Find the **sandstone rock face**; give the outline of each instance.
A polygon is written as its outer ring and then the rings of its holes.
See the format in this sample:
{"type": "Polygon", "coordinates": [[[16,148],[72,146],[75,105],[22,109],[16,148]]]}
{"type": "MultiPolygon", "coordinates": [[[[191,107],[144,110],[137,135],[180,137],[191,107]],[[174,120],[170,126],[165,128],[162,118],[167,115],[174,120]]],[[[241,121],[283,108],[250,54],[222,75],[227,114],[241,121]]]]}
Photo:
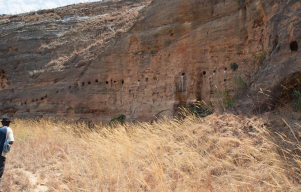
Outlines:
{"type": "Polygon", "coordinates": [[[301,2],[294,0],[251,0],[245,1],[223,0],[155,0],[150,3],[146,1],[126,1],[97,3],[60,9],[31,15],[1,16],[0,21],[1,26],[0,63],[1,76],[0,81],[0,112],[20,117],[47,116],[66,117],[76,119],[86,119],[107,121],[122,114],[126,115],[128,120],[150,120],[162,115],[173,116],[179,107],[198,101],[213,102],[216,97],[222,94],[227,98],[233,97],[241,84],[250,84],[248,95],[241,104],[242,108],[254,109],[253,103],[259,88],[270,89],[279,89],[278,85],[291,75],[299,71],[300,65],[300,50],[296,48],[301,36],[301,2]],[[237,69],[231,68],[231,63],[236,63],[237,69]],[[135,16],[141,8],[139,17],[135,16]]]}
{"type": "MultiPolygon", "coordinates": [[[[82,90],[78,89],[82,86],[81,78],[89,66],[92,60],[111,43],[116,34],[128,31],[136,20],[140,10],[150,3],[145,0],[133,0],[131,1],[123,0],[121,1],[112,1],[73,5],[52,10],[43,10],[26,14],[16,15],[5,15],[0,17],[0,85],[0,110],[1,114],[5,113],[11,116],[26,117],[39,117],[47,115],[54,116],[66,116],[76,111],[73,105],[70,106],[65,102],[82,90]]],[[[77,106],[86,98],[81,98],[81,92],[76,100],[77,106]]],[[[85,116],[78,115],[79,118],[85,116]]]]}
{"type": "Polygon", "coordinates": [[[263,62],[263,66],[256,70],[256,75],[251,80],[251,85],[246,94],[240,103],[242,109],[247,112],[252,113],[256,113],[274,109],[280,103],[287,102],[287,99],[291,99],[292,91],[295,89],[301,90],[300,82],[301,76],[300,70],[301,64],[301,58],[300,49],[298,49],[298,43],[301,43],[301,1],[263,1],[262,4],[265,12],[263,19],[264,26],[263,37],[263,50],[267,55],[267,59],[263,62]]]}

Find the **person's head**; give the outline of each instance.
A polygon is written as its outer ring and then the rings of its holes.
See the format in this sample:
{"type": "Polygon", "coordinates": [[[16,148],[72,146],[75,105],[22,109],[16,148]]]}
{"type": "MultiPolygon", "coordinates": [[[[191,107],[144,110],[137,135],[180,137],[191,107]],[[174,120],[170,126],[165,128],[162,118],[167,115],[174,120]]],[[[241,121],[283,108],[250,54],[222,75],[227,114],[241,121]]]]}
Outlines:
{"type": "Polygon", "coordinates": [[[3,126],[9,126],[11,121],[10,120],[9,118],[3,118],[2,121],[1,121],[3,126]]]}

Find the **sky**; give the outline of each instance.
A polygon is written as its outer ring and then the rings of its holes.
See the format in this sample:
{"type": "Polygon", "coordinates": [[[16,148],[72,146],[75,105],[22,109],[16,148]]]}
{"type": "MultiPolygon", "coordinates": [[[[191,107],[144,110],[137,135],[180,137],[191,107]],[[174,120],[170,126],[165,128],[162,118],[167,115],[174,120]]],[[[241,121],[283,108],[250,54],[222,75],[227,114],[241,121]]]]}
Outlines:
{"type": "Polygon", "coordinates": [[[73,4],[75,4],[83,2],[88,2],[99,1],[101,0],[0,0],[0,14],[16,14],[33,11],[44,9],[49,9],[68,5],[73,4]]]}

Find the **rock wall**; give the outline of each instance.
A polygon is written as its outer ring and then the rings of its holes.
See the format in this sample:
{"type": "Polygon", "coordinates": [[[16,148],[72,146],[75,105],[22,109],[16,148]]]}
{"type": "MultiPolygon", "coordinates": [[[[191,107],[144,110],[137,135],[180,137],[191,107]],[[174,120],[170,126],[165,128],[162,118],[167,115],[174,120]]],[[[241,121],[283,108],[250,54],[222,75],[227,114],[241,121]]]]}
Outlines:
{"type": "MultiPolygon", "coordinates": [[[[96,55],[106,49],[117,34],[125,32],[129,30],[137,19],[139,11],[150,3],[146,0],[122,0],[117,1],[98,2],[82,4],[72,5],[56,9],[46,10],[17,15],[4,15],[0,16],[0,67],[1,74],[0,79],[0,110],[1,114],[7,114],[11,116],[22,117],[40,117],[45,116],[70,117],[70,111],[75,111],[72,107],[65,103],[65,98],[76,93],[75,85],[81,87],[79,80],[83,75],[96,55]]],[[[76,102],[81,103],[81,99],[76,97],[76,102]]],[[[86,117],[79,115],[78,118],[86,117]]]]}
{"type": "Polygon", "coordinates": [[[264,12],[263,22],[265,27],[263,35],[263,49],[267,56],[266,59],[260,67],[250,82],[250,86],[245,95],[238,105],[243,112],[252,113],[260,113],[272,110],[281,105],[291,103],[294,98],[292,98],[294,88],[295,89],[301,91],[301,75],[300,71],[301,63],[301,57],[300,50],[298,47],[301,41],[301,2],[296,0],[286,1],[275,1],[262,1],[262,5],[264,12]]]}
{"type": "MultiPolygon", "coordinates": [[[[107,121],[122,114],[126,115],[128,120],[150,120],[162,115],[173,116],[179,107],[198,101],[212,102],[221,94],[230,99],[235,95],[241,84],[251,85],[248,91],[250,97],[246,97],[241,105],[242,109],[253,109],[252,100],[262,86],[266,89],[278,86],[281,81],[300,68],[300,51],[291,51],[290,42],[300,42],[300,2],[296,0],[250,0],[246,1],[224,0],[153,0],[149,6],[147,1],[127,1],[113,2],[99,13],[91,11],[95,6],[85,9],[78,14],[78,8],[74,10],[77,16],[65,16],[55,21],[42,19],[36,22],[22,23],[27,18],[37,15],[25,15],[20,21],[11,21],[15,18],[2,18],[1,34],[0,55],[1,85],[0,94],[1,112],[21,117],[42,116],[50,116],[107,121]],[[131,12],[139,10],[144,6],[138,17],[131,12]],[[236,63],[238,68],[233,70],[230,63],[236,63]],[[103,20],[98,17],[109,17],[110,19],[103,20]]],[[[50,13],[57,17],[58,13],[50,13]]]]}

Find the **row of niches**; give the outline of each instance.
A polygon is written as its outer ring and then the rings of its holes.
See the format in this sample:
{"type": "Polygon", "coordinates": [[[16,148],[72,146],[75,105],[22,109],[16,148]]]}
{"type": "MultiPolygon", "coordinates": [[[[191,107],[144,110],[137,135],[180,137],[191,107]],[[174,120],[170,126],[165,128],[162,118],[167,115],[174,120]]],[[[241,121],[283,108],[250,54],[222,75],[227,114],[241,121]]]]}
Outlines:
{"type": "MultiPolygon", "coordinates": [[[[83,87],[87,85],[90,85],[94,83],[95,84],[97,84],[102,83],[97,79],[93,80],[95,81],[86,81],[88,82],[83,81],[79,83],[76,83],[74,87],[82,86],[83,87]]],[[[103,82],[107,85],[111,85],[111,87],[114,85],[119,84],[124,85],[125,83],[125,81],[123,80],[114,80],[112,79],[108,81],[103,82]]],[[[149,82],[149,78],[146,77],[144,80],[146,81],[144,82],[149,82]]],[[[204,71],[201,73],[205,76],[207,73],[208,72],[204,71]]],[[[157,77],[153,77],[153,80],[157,81],[158,79],[157,77]]],[[[137,84],[140,85],[138,84],[142,81],[141,80],[137,80],[137,84]]],[[[226,73],[227,69],[228,68],[224,68],[224,73],[226,73]]],[[[213,73],[214,76],[216,74],[216,70],[214,70],[213,73]]],[[[182,77],[186,76],[185,75],[185,73],[182,73],[182,77]]],[[[73,87],[70,84],[69,89],[73,87]]]]}
{"type": "MultiPolygon", "coordinates": [[[[74,84],[74,88],[83,87],[87,85],[98,84],[103,84],[97,79],[93,80],[95,81],[86,81],[79,82],[74,84]]],[[[106,81],[103,83],[107,86],[113,87],[115,85],[124,85],[125,83],[125,81],[123,80],[116,80],[110,79],[112,80],[106,81]]],[[[137,80],[136,82],[138,87],[140,86],[141,80],[137,80]]],[[[149,78],[147,76],[144,80],[146,83],[149,82],[149,78]]],[[[204,71],[201,73],[205,76],[207,73],[208,72],[204,71]]],[[[182,73],[181,78],[182,79],[184,78],[185,74],[186,73],[182,73]]],[[[155,81],[156,81],[159,79],[156,77],[151,78],[155,81]]],[[[226,74],[227,70],[227,68],[224,68],[224,74],[226,74]]],[[[213,73],[214,76],[216,74],[216,70],[214,70],[213,73]]],[[[73,88],[72,87],[72,85],[69,85],[69,89],[73,88]]],[[[59,93],[59,90],[57,90],[56,93],[59,93]]],[[[40,99],[43,100],[43,98],[40,99]]],[[[36,101],[38,101],[37,99],[36,101]]]]}
{"type": "MultiPolygon", "coordinates": [[[[109,81],[105,81],[106,86],[107,85],[110,85],[112,88],[114,84],[116,84],[121,83],[122,85],[124,84],[124,80],[118,80],[120,81],[112,80],[112,79],[109,81]]],[[[292,52],[294,52],[298,51],[298,45],[297,41],[294,41],[290,43],[290,48],[292,52]]],[[[47,95],[45,95],[45,96],[38,99],[32,99],[31,101],[32,103],[40,101],[42,101],[47,98],[47,95]]],[[[93,81],[84,82],[85,81],[81,82],[81,86],[85,86],[87,83],[87,85],[91,85],[93,81]]],[[[228,69],[226,68],[224,68],[224,81],[228,80],[227,79],[226,74],[228,69]]],[[[6,72],[3,70],[1,70],[0,77],[2,77],[2,78],[6,76],[6,72]]],[[[181,81],[183,81],[186,74],[184,73],[182,73],[181,76],[181,81]]],[[[207,75],[207,71],[203,71],[202,74],[203,76],[207,75]]],[[[216,75],[217,71],[215,70],[213,70],[212,75],[216,75]]],[[[25,102],[21,102],[21,105],[27,105],[27,104],[26,100],[25,102]]],[[[140,80],[137,80],[137,86],[140,86],[140,80]]],[[[95,81],[94,79],[94,83],[99,83],[99,81],[97,78],[95,81]]],[[[147,78],[145,78],[145,82],[147,82],[150,80],[147,78]]],[[[155,80],[158,80],[157,77],[152,78],[155,80]]],[[[70,88],[72,88],[71,84],[69,87],[70,88]]],[[[56,91],[56,93],[59,93],[59,91],[56,91]]]]}
{"type": "MultiPolygon", "coordinates": [[[[207,71],[204,71],[202,72],[200,77],[202,78],[206,78],[207,75],[209,79],[210,78],[214,78],[217,72],[217,70],[213,70],[211,74],[212,74],[212,76],[208,75],[207,71]]],[[[186,73],[183,72],[180,77],[180,81],[181,85],[180,83],[181,88],[181,92],[184,92],[185,90],[184,86],[184,82],[186,78],[185,75],[186,77],[186,73]]],[[[227,72],[228,68],[226,67],[222,69],[223,71],[223,76],[222,74],[224,82],[228,81],[227,80],[227,72]]],[[[237,69],[236,67],[235,71],[237,69]]]]}
{"type": "MultiPolygon", "coordinates": [[[[32,103],[36,103],[40,101],[42,101],[46,99],[47,99],[48,95],[46,95],[40,98],[32,99],[31,101],[32,103]]],[[[75,83],[74,88],[79,87],[79,84],[82,86],[85,86],[87,83],[87,85],[91,85],[92,83],[92,81],[84,82],[84,81],[78,84],[78,83],[75,83]]],[[[28,103],[28,101],[23,101],[19,104],[22,105],[27,105],[28,103]]],[[[65,90],[63,89],[62,90],[58,90],[54,92],[56,93],[57,95],[60,91],[65,90]]],[[[99,83],[99,80],[97,79],[93,82],[98,83],[99,83]]],[[[111,80],[111,83],[117,83],[117,81],[115,81],[111,80]]],[[[124,84],[124,80],[122,80],[121,83],[124,84]]],[[[70,84],[69,89],[73,88],[72,87],[70,84]]],[[[109,84],[109,82],[107,81],[104,83],[109,84]]],[[[57,83],[56,81],[55,83],[57,83]]]]}
{"type": "MultiPolygon", "coordinates": [[[[105,81],[105,84],[111,86],[112,88],[114,84],[120,84],[124,85],[124,80],[120,80],[118,81],[110,79],[112,80],[108,81],[105,81]]],[[[93,81],[86,81],[88,82],[83,81],[80,83],[75,83],[74,87],[78,87],[79,85],[83,86],[87,85],[91,85],[93,81]]],[[[46,94],[45,96],[37,99],[32,99],[31,102],[34,103],[36,102],[45,100],[48,96],[46,94]]],[[[185,77],[185,75],[187,74],[183,73],[181,75],[181,81],[183,81],[185,77]]],[[[96,84],[100,83],[101,82],[97,79],[95,79],[94,82],[96,84]]],[[[137,80],[137,85],[139,88],[141,80],[139,80],[137,80]]],[[[21,102],[21,105],[27,105],[27,101],[23,102],[21,102]]],[[[203,76],[207,75],[207,73],[208,72],[204,71],[202,73],[203,76]]],[[[224,68],[224,75],[226,74],[227,70],[227,68],[224,68]]],[[[214,75],[216,74],[216,70],[213,70],[212,74],[214,75]]],[[[159,79],[156,77],[155,77],[152,79],[156,81],[159,79]]],[[[145,82],[148,82],[149,80],[149,78],[145,78],[145,82]]],[[[226,81],[226,76],[224,76],[224,81],[226,81]]],[[[59,93],[60,91],[61,90],[57,90],[56,93],[59,93]]],[[[73,88],[72,87],[70,84],[69,89],[73,88]]]]}
{"type": "MultiPolygon", "coordinates": [[[[105,81],[105,83],[104,81],[105,85],[113,87],[114,85],[119,84],[124,85],[125,83],[125,81],[123,80],[112,80],[112,79],[109,81],[105,81]]],[[[92,81],[86,81],[88,82],[83,81],[80,83],[79,84],[83,87],[87,85],[91,85],[92,83],[92,81]]],[[[97,83],[102,83],[97,79],[94,81],[97,85],[97,83]]],[[[148,82],[149,80],[149,78],[145,78],[145,82],[148,82]]],[[[138,84],[142,81],[138,80],[137,81],[138,84]]],[[[69,87],[70,88],[72,88],[71,84],[69,87]]],[[[75,85],[78,87],[78,84],[75,85]]],[[[156,81],[156,78],[155,79],[156,81]]]]}
{"type": "MultiPolygon", "coordinates": [[[[217,72],[218,71],[214,70],[212,71],[212,75],[215,75],[217,72]]],[[[203,76],[207,75],[207,71],[203,71],[202,74],[203,76]]],[[[224,72],[223,70],[224,74],[227,73],[228,68],[224,68],[224,72]]],[[[181,77],[185,77],[185,74],[187,73],[182,73],[181,77]]]]}
{"type": "MultiPolygon", "coordinates": [[[[84,86],[93,84],[93,81],[86,81],[88,82],[83,81],[78,84],[76,84],[75,87],[78,87],[79,85],[83,87],[84,86]]],[[[119,83],[119,81],[113,80],[109,80],[111,81],[105,81],[106,86],[107,85],[111,84],[111,85],[119,83]]],[[[101,83],[97,78],[94,82],[96,84],[101,83]]],[[[123,86],[124,83],[124,80],[121,80],[120,82],[123,86]]],[[[72,88],[71,84],[69,87],[70,88],[72,88]]]]}
{"type": "MultiPolygon", "coordinates": [[[[31,101],[32,103],[45,100],[48,96],[49,95],[46,95],[38,99],[32,99],[31,101]]],[[[20,105],[27,105],[27,101],[24,101],[23,103],[22,101],[20,105]]]]}

